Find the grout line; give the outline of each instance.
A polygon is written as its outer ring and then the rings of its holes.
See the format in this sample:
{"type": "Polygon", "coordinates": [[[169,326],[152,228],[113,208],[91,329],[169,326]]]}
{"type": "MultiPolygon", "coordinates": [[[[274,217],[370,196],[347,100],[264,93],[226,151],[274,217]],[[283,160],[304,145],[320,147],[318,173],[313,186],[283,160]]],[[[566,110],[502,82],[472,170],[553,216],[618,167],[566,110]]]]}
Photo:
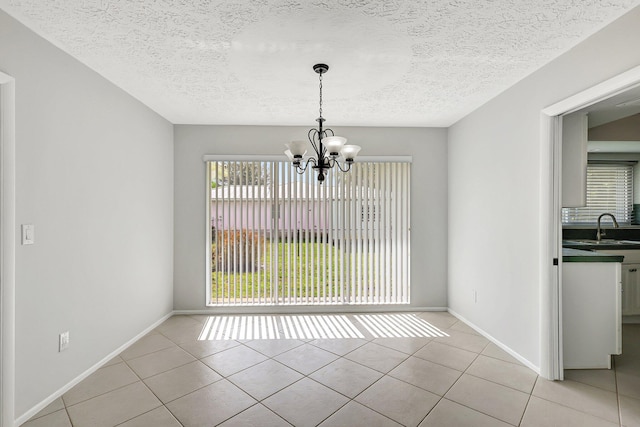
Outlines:
{"type": "MultiPolygon", "coordinates": [[[[539,396],[534,396],[532,392],[532,396],[537,397],[537,398],[557,405],[585,415],[589,417],[597,418],[599,420],[611,423],[613,422],[600,416],[592,414],[576,408],[559,402],[548,398],[543,397],[539,396]]],[[[596,387],[590,386],[586,384],[582,384],[594,388],[598,388],[596,387]]],[[[610,394],[614,392],[608,391],[610,394]]],[[[602,388],[598,390],[603,390],[602,388]]],[[[578,383],[581,384],[583,383],[578,383]]]]}
{"type": "Polygon", "coordinates": [[[66,406],[64,408],[66,414],[69,421],[69,424],[73,427],[73,423],[71,419],[71,417],[68,410],[66,406]]]}
{"type": "MultiPolygon", "coordinates": [[[[492,383],[509,389],[515,391],[525,394],[531,395],[533,390],[533,387],[531,390],[531,392],[526,392],[508,385],[489,379],[480,376],[475,374],[471,373],[465,371],[464,374],[492,383]]],[[[534,388],[536,383],[539,376],[537,374],[536,377],[536,381],[534,381],[534,388]]]]}
{"type": "Polygon", "coordinates": [[[342,357],[356,350],[370,342],[372,342],[359,338],[342,338],[342,340],[346,339],[361,340],[366,341],[344,354],[334,353],[336,352],[327,349],[316,344],[313,344],[313,341],[306,343],[322,350],[323,350],[327,351],[340,357],[342,357]]]}
{"type": "MultiPolygon", "coordinates": [[[[467,350],[460,349],[456,347],[454,347],[454,348],[465,351],[467,352],[476,354],[476,355],[466,368],[462,371],[459,369],[446,365],[443,364],[439,362],[424,358],[424,357],[413,355],[411,356],[425,361],[436,364],[440,366],[460,372],[464,373],[468,368],[477,358],[480,354],[478,353],[471,352],[467,350]]],[[[448,346],[451,347],[453,346],[448,346]]]]}
{"type": "MultiPolygon", "coordinates": [[[[337,409],[321,420],[315,425],[317,426],[321,424],[326,420],[332,416],[352,401],[352,399],[348,398],[347,397],[347,401],[342,405],[337,408],[337,409]]],[[[323,385],[324,387],[324,384],[320,384],[323,385]]],[[[330,390],[334,391],[333,389],[330,390]]]]}
{"type": "MultiPolygon", "coordinates": [[[[439,398],[435,405],[425,415],[420,422],[423,422],[426,418],[431,412],[445,397],[445,396],[462,377],[466,372],[466,370],[470,367],[480,354],[481,353],[476,353],[476,356],[470,364],[465,369],[465,371],[460,371],[456,369],[434,362],[414,356],[412,356],[431,363],[437,364],[446,368],[454,370],[461,373],[460,375],[444,393],[440,395],[424,388],[408,382],[390,375],[390,372],[396,368],[391,369],[388,373],[383,374],[383,375],[377,382],[381,380],[385,377],[388,377],[425,391],[439,397],[439,398]]],[[[497,420],[497,418],[473,408],[469,407],[458,402],[452,401],[453,402],[460,405],[472,410],[483,414],[493,418],[497,420]]],[[[408,358],[396,366],[396,367],[408,360],[408,358]]],[[[375,411],[372,407],[371,409],[375,411]]],[[[503,422],[505,421],[499,420],[503,422]]]]}
{"type": "Polygon", "coordinates": [[[522,414],[519,421],[518,426],[522,424],[523,420],[528,408],[531,401],[531,399],[533,395],[533,391],[534,391],[540,377],[541,376],[537,375],[530,393],[529,394],[526,405],[525,406],[522,414]]]}
{"type": "Polygon", "coordinates": [[[614,373],[614,381],[616,393],[616,399],[618,410],[618,422],[621,427],[622,425],[622,417],[621,410],[620,395],[618,387],[617,363],[616,357],[614,356],[609,356],[612,357],[612,361],[614,373]]]}
{"type": "MultiPolygon", "coordinates": [[[[228,377],[217,371],[210,366],[205,363],[199,358],[193,355],[185,350],[172,340],[168,337],[164,336],[168,339],[175,344],[184,351],[196,359],[186,364],[192,363],[196,361],[201,363],[209,369],[210,369],[222,378],[216,380],[211,383],[202,386],[185,394],[165,403],[150,388],[144,381],[143,379],[138,376],[140,380],[160,402],[161,404],[171,415],[180,425],[184,427],[184,425],[177,417],[166,405],[170,403],[187,396],[197,392],[215,383],[226,380],[228,382],[232,385],[240,389],[251,398],[256,401],[256,405],[260,402],[244,390],[228,379],[228,377]]],[[[185,364],[170,369],[154,375],[149,377],[150,378],[170,371],[186,365],[185,364]]],[[[220,353],[239,346],[234,346],[221,351],[217,353],[220,353]]],[[[232,340],[240,345],[242,342],[236,340],[232,340]]],[[[208,357],[212,355],[209,355],[202,358],[203,359],[208,357]]],[[[250,406],[250,407],[255,406],[255,404],[250,406]]],[[[228,376],[234,375],[234,373],[228,376]]],[[[233,418],[232,416],[228,419],[233,418]]],[[[212,354],[217,354],[216,352],[212,354]]],[[[137,375],[137,373],[133,372],[137,375]]],[[[139,416],[144,414],[140,414],[139,416]]],[[[235,414],[235,416],[239,414],[235,414]]]]}
{"type": "MultiPolygon", "coordinates": [[[[131,371],[137,376],[139,380],[156,398],[160,403],[162,408],[163,406],[179,424],[184,427],[184,424],[175,416],[161,399],[157,395],[144,381],[132,367],[120,356],[119,356],[131,371]]],[[[172,340],[168,337],[165,336],[166,340],[167,339],[177,346],[177,344],[172,340]]],[[[175,367],[164,372],[168,372],[173,369],[175,369],[178,367],[175,367]]],[[[197,360],[199,361],[200,360],[194,357],[196,356],[190,355],[193,357],[197,360]]],[[[132,419],[133,419],[145,413],[138,415],[132,419]]],[[[135,358],[133,359],[129,359],[131,360],[135,360],[135,358]]],[[[154,410],[158,408],[155,408],[151,410],[154,410]]],[[[151,411],[148,411],[144,413],[150,412],[151,411]]],[[[184,349],[182,349],[182,350],[186,352],[184,349]]],[[[149,378],[153,377],[152,375],[151,377],[147,377],[149,378]]],[[[164,334],[160,335],[164,336],[164,334]]],[[[182,348],[180,347],[178,346],[178,348],[182,348]]],[[[187,352],[189,355],[190,353],[187,352]]],[[[167,347],[170,348],[172,347],[167,347]]],[[[191,363],[193,362],[188,362],[191,363]]],[[[180,365],[183,366],[185,365],[180,365]]]]}
{"type": "MultiPolygon", "coordinates": [[[[67,404],[63,397],[61,396],[63,402],[65,407],[65,409],[71,407],[78,405],[93,399],[121,389],[129,386],[138,382],[142,382],[141,378],[134,372],[136,371],[131,370],[138,379],[136,380],[98,394],[94,396],[78,401],[72,404],[67,404]]],[[[131,368],[127,366],[127,368],[131,368]]]]}
{"type": "MultiPolygon", "coordinates": [[[[116,427],[128,422],[134,419],[149,413],[160,408],[167,408],[162,403],[160,400],[161,405],[139,414],[133,417],[123,421],[115,425],[114,427],[116,427]]],[[[172,416],[174,415],[169,411],[172,416]]]]}
{"type": "Polygon", "coordinates": [[[460,347],[450,343],[446,342],[446,338],[442,337],[438,337],[442,339],[435,342],[437,342],[447,346],[452,347],[476,354],[481,354],[484,350],[488,344],[484,346],[482,350],[478,351],[472,350],[465,348],[460,347]]]}
{"type": "Polygon", "coordinates": [[[130,386],[139,382],[147,388],[157,399],[160,404],[161,405],[139,414],[133,417],[123,421],[117,425],[124,423],[133,419],[141,415],[143,415],[162,406],[165,406],[163,402],[159,398],[146,384],[138,375],[138,380],[130,383],[105,392],[84,400],[78,402],[67,406],[65,403],[65,410],[71,423],[71,418],[68,409],[71,407],[81,404],[110,393],[124,388],[130,386]]]}
{"type": "MultiPolygon", "coordinates": [[[[479,355],[506,363],[507,363],[525,368],[535,373],[532,369],[528,367],[517,361],[518,360],[514,361],[505,360],[501,358],[492,356],[488,354],[481,352],[479,355]]],[[[535,374],[539,376],[537,373],[535,374]]]]}
{"type": "Polygon", "coordinates": [[[155,375],[140,380],[158,399],[165,407],[169,403],[174,402],[174,401],[207,387],[226,378],[209,366],[199,360],[196,360],[184,365],[179,366],[155,375]],[[164,402],[160,398],[146,383],[145,380],[160,375],[170,372],[174,370],[185,366],[189,364],[195,362],[199,362],[212,371],[221,377],[221,378],[215,380],[210,383],[206,384],[183,395],[179,396],[174,399],[164,402]]]}
{"type": "MultiPolygon", "coordinates": [[[[387,376],[388,375],[384,374],[383,375],[368,386],[363,390],[357,394],[352,398],[350,398],[351,400],[381,415],[386,417],[399,424],[401,424],[400,422],[385,415],[380,412],[376,409],[369,406],[364,403],[357,401],[356,402],[356,398],[364,393],[387,376]]],[[[380,371],[375,371],[378,372],[380,371]]]]}
{"type": "MultiPolygon", "coordinates": [[[[155,350],[140,355],[135,357],[126,359],[126,360],[119,355],[119,356],[122,360],[126,362],[131,361],[160,352],[166,350],[170,349],[174,347],[179,347],[179,345],[178,345],[171,340],[170,340],[173,345],[155,350]]],[[[108,366],[104,366],[100,368],[98,369],[102,369],[108,366]]],[[[169,338],[163,335],[166,339],[170,339],[169,338]]]]}
{"type": "MultiPolygon", "coordinates": [[[[150,389],[150,388],[138,374],[135,370],[128,365],[127,361],[123,361],[131,371],[137,376],[139,380],[147,389],[151,393],[156,397],[161,406],[165,407],[165,409],[169,410],[162,401],[156,394],[153,390],[150,389]]],[[[151,411],[148,411],[142,414],[138,414],[137,416],[123,422],[126,422],[139,416],[151,411]]],[[[174,418],[176,418],[171,411],[169,411],[174,418]]],[[[156,408],[151,409],[154,410],[158,408],[156,408]]]]}
{"type": "Polygon", "coordinates": [[[264,405],[259,401],[254,404],[238,413],[216,424],[215,426],[219,426],[232,419],[253,408],[257,406],[260,406],[264,408],[282,420],[289,425],[293,427],[296,427],[291,424],[291,423],[275,412],[268,407],[264,405]]]}
{"type": "MultiPolygon", "coordinates": [[[[451,399],[447,398],[446,396],[451,389],[455,386],[465,374],[468,375],[485,380],[486,381],[491,382],[495,384],[502,385],[471,374],[466,372],[473,364],[477,360],[481,353],[476,353],[476,357],[472,361],[453,384],[449,388],[441,397],[436,404],[423,419],[421,422],[425,419],[438,404],[444,399],[446,399],[454,403],[467,408],[471,410],[492,418],[504,423],[509,424],[509,423],[494,416],[481,411],[477,409],[451,399]]],[[[511,389],[513,390],[520,391],[521,390],[511,389]]],[[[526,405],[525,408],[526,411],[526,405]]],[[[524,409],[523,412],[524,415],[524,409]]]]}

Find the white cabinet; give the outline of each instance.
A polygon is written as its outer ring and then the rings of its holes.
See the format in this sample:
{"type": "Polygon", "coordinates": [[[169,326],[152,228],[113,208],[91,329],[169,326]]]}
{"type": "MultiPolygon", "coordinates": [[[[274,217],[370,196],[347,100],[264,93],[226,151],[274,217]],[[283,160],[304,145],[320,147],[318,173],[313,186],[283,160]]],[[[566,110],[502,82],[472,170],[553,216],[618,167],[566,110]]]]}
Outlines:
{"type": "Polygon", "coordinates": [[[640,250],[598,250],[598,252],[613,255],[620,255],[624,257],[622,264],[622,315],[640,315],[640,250]]]}
{"type": "Polygon", "coordinates": [[[562,267],[562,293],[563,357],[565,369],[592,369],[611,368],[611,354],[621,354],[622,346],[621,283],[621,264],[612,262],[565,262],[562,267]]]}
{"type": "Polygon", "coordinates": [[[573,113],[563,117],[562,132],[562,207],[581,207],[586,205],[587,149],[588,127],[588,119],[586,113],[573,113]]]}
{"type": "Polygon", "coordinates": [[[622,315],[640,315],[640,263],[635,263],[629,264],[623,263],[622,268],[622,315]]]}

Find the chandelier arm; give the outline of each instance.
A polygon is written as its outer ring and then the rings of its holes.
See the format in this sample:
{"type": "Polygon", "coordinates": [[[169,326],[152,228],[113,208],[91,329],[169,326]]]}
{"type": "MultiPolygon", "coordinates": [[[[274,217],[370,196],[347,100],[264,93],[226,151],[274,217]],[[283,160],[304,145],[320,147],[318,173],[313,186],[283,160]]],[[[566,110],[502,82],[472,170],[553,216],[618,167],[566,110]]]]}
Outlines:
{"type": "Polygon", "coordinates": [[[298,165],[299,166],[295,166],[295,169],[296,173],[301,175],[305,173],[306,170],[308,165],[304,165],[306,166],[304,168],[298,165]]]}
{"type": "Polygon", "coordinates": [[[304,163],[304,167],[303,167],[299,165],[297,166],[297,170],[299,174],[303,174],[308,168],[311,163],[314,167],[317,163],[316,160],[314,158],[310,158],[305,162],[304,163]]]}
{"type": "Polygon", "coordinates": [[[319,158],[323,158],[326,157],[326,148],[322,142],[322,139],[326,138],[327,135],[326,135],[325,131],[321,131],[323,132],[319,133],[319,151],[318,149],[319,158]]]}
{"type": "Polygon", "coordinates": [[[334,165],[338,167],[342,172],[348,172],[351,168],[352,162],[344,162],[344,165],[346,165],[345,169],[340,162],[336,160],[334,160],[334,165]]]}
{"type": "Polygon", "coordinates": [[[308,138],[317,156],[320,156],[318,145],[315,140],[317,138],[319,139],[318,135],[318,131],[313,128],[309,130],[308,134],[308,138]]]}
{"type": "Polygon", "coordinates": [[[327,169],[332,169],[336,163],[336,160],[329,157],[324,157],[323,159],[327,169]]]}
{"type": "Polygon", "coordinates": [[[302,164],[302,163],[295,165],[294,164],[295,169],[298,174],[304,174],[307,169],[309,165],[309,164],[308,160],[307,162],[304,162],[304,167],[300,165],[302,164]]]}

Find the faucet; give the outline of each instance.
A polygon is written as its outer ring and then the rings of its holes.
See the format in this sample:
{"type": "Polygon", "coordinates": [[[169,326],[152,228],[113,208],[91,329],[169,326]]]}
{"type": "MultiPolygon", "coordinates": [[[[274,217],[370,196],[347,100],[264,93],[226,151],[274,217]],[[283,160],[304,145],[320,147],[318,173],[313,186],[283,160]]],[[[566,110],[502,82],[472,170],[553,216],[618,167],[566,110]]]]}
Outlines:
{"type": "Polygon", "coordinates": [[[613,221],[614,226],[615,228],[619,228],[619,226],[613,214],[609,213],[603,213],[598,217],[597,224],[597,230],[596,239],[599,243],[600,242],[603,235],[604,236],[606,231],[601,229],[601,220],[603,216],[610,216],[613,221]]]}

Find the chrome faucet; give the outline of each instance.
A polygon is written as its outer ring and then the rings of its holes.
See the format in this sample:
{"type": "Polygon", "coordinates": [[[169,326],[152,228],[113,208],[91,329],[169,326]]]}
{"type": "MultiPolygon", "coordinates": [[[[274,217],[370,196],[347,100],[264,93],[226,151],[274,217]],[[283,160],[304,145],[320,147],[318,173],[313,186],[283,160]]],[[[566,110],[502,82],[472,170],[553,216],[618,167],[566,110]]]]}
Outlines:
{"type": "Polygon", "coordinates": [[[609,213],[603,213],[598,217],[597,226],[597,230],[596,239],[599,243],[600,242],[603,235],[604,236],[606,231],[601,229],[601,220],[603,216],[609,216],[612,218],[613,222],[615,228],[619,228],[619,226],[613,214],[609,213]]]}

